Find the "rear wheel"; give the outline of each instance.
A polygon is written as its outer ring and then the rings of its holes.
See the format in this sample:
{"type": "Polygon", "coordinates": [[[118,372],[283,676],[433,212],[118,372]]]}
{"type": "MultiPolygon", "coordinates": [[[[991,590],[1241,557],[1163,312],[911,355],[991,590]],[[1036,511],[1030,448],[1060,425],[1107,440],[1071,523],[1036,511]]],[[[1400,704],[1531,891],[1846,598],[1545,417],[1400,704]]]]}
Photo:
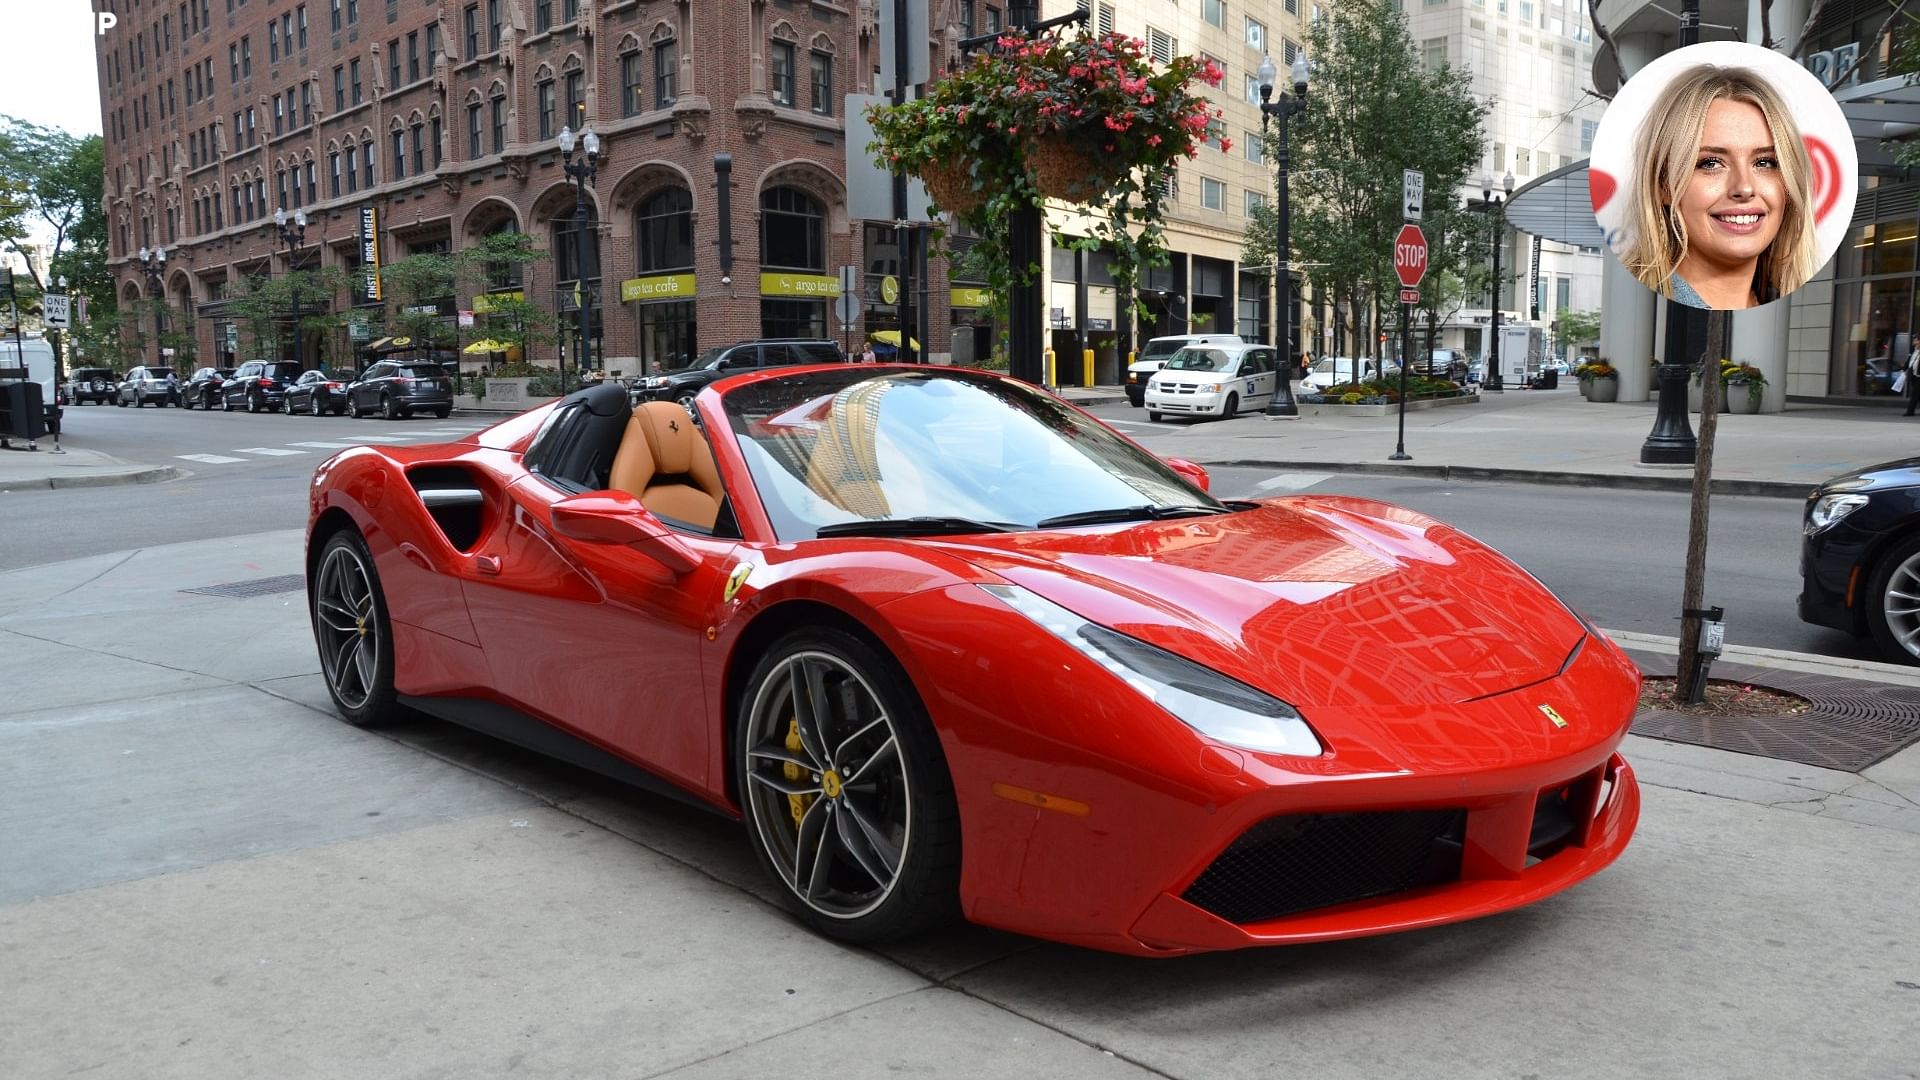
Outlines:
{"type": "Polygon", "coordinates": [[[320,417],[324,415],[325,411],[320,394],[316,393],[310,397],[310,412],[315,417],[320,417]]]}
{"type": "Polygon", "coordinates": [[[382,394],[382,412],[385,419],[392,420],[397,420],[405,418],[406,413],[398,404],[391,394],[382,394]]]}
{"type": "Polygon", "coordinates": [[[257,413],[261,411],[265,408],[265,403],[258,392],[250,392],[247,396],[246,404],[248,413],[257,413]]]}
{"type": "Polygon", "coordinates": [[[871,943],[906,936],[956,916],[960,839],[952,785],[940,745],[917,694],[892,658],[861,639],[835,628],[807,628],[782,637],[755,666],[734,722],[734,769],[750,842],[763,867],[780,883],[785,903],[817,931],[845,941],[871,943]]]}
{"type": "Polygon", "coordinates": [[[337,712],[352,725],[363,726],[389,721],[401,715],[393,678],[394,663],[390,621],[371,555],[358,532],[348,529],[334,534],[327,542],[316,562],[311,585],[311,614],[325,681],[337,712]]]}
{"type": "Polygon", "coordinates": [[[1920,663],[1920,536],[1914,536],[1896,546],[1880,561],[1871,578],[1866,600],[1868,606],[1867,619],[1872,635],[1881,648],[1890,656],[1904,663],[1920,663]]]}
{"type": "Polygon", "coordinates": [[[445,419],[450,416],[451,406],[433,409],[434,416],[439,419],[445,419]]]}

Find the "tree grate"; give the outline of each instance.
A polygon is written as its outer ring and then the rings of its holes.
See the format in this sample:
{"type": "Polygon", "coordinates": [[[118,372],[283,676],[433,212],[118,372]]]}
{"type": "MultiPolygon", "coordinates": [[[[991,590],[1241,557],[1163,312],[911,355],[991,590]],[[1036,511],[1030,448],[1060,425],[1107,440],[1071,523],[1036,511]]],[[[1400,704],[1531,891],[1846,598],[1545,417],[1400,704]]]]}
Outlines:
{"type": "MultiPolygon", "coordinates": [[[[1920,741],[1920,688],[1715,661],[1709,678],[1742,682],[1796,694],[1810,701],[1813,707],[1801,716],[1729,718],[1696,716],[1651,708],[1637,713],[1632,728],[1635,734],[1856,773],[1920,741]]],[[[1676,670],[1675,656],[1631,649],[1629,654],[1647,676],[1672,676],[1676,670]]]]}
{"type": "Polygon", "coordinates": [[[246,598],[283,593],[305,589],[305,575],[291,574],[179,590],[184,593],[216,596],[230,598],[246,598]]]}

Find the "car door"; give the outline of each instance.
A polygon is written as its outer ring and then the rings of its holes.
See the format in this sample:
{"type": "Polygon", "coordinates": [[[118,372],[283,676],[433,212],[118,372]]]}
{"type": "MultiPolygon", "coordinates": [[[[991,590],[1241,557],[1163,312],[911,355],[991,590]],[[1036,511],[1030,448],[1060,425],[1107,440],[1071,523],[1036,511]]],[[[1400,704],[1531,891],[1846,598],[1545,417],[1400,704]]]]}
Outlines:
{"type": "Polygon", "coordinates": [[[1253,349],[1243,356],[1244,369],[1248,376],[1247,391],[1243,399],[1250,409],[1263,408],[1276,392],[1279,375],[1274,352],[1269,349],[1253,349]]]}
{"type": "Polygon", "coordinates": [[[387,363],[381,362],[373,365],[349,388],[350,406],[355,409],[366,409],[376,407],[381,384],[378,380],[384,379],[391,368],[387,363]]]}

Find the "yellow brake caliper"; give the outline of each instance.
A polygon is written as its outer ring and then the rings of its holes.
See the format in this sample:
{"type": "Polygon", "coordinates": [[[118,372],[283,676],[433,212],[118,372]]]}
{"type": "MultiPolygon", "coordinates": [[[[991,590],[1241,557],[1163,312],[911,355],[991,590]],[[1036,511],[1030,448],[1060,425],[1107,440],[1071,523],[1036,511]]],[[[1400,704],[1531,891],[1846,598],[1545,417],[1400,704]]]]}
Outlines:
{"type": "MultiPolygon", "coordinates": [[[[788,795],[790,811],[797,829],[807,810],[817,796],[808,794],[788,795]]],[[[804,746],[799,731],[797,718],[790,718],[788,731],[785,740],[785,747],[792,752],[799,753],[804,752],[804,746]]],[[[796,763],[788,762],[783,765],[784,776],[791,781],[800,781],[808,776],[808,771],[796,763]]]]}

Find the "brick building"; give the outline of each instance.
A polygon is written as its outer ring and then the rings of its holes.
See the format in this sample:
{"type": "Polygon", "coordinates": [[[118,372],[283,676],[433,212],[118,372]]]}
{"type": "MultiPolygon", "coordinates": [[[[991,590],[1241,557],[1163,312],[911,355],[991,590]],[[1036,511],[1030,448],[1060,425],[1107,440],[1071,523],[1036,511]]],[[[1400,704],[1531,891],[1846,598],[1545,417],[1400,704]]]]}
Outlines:
{"type": "MultiPolygon", "coordinates": [[[[609,371],[632,375],[681,362],[701,349],[763,334],[832,336],[853,342],[869,326],[843,327],[831,312],[840,265],[886,269],[890,237],[846,216],[843,96],[868,89],[876,61],[874,4],[860,0],[102,0],[121,20],[99,43],[111,260],[124,302],[144,297],[152,286],[134,254],[142,246],[168,249],[162,287],[173,310],[191,312],[201,358],[226,357],[230,331],[224,308],[248,274],[285,274],[290,262],[272,224],[275,208],[304,209],[310,223],[294,265],[361,269],[363,210],[375,210],[381,263],[417,252],[455,252],[493,231],[529,232],[555,256],[496,286],[561,311],[572,297],[575,192],[562,170],[557,134],[583,117],[602,142],[589,208],[599,224],[588,252],[597,290],[595,358],[609,371]]],[[[951,0],[935,0],[932,49],[949,49],[959,30],[951,0]]],[[[947,327],[949,292],[936,259],[926,326],[947,327]]],[[[350,347],[344,332],[334,342],[308,342],[304,361],[346,365],[350,347]]],[[[442,314],[487,306],[484,299],[462,295],[441,300],[442,314]]],[[[937,359],[948,347],[943,328],[924,339],[937,359]]],[[[360,288],[333,301],[378,306],[360,288]]],[[[887,313],[868,303],[861,320],[876,325],[887,313]]],[[[568,344],[529,358],[552,365],[568,344]]]]}

